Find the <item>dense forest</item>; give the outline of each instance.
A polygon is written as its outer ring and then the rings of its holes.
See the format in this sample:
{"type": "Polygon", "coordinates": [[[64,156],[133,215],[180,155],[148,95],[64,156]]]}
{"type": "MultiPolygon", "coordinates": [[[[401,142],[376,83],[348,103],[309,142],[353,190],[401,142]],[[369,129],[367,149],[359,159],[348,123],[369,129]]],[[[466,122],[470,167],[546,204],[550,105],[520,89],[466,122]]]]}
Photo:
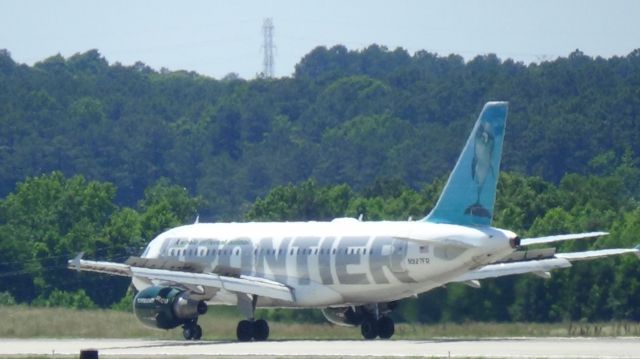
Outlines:
{"type": "MultiPolygon", "coordinates": [[[[65,269],[66,260],[83,250],[92,258],[119,260],[138,253],[145,242],[165,228],[194,220],[198,213],[202,220],[318,220],[363,214],[365,220],[421,218],[430,210],[484,102],[491,100],[508,100],[510,105],[495,224],[519,232],[522,236],[605,229],[613,234],[597,240],[566,244],[564,250],[614,246],[630,247],[640,243],[640,163],[640,49],[624,57],[592,58],[578,51],[557,60],[527,65],[489,55],[466,61],[455,55],[444,57],[422,51],[414,54],[373,45],[358,52],[341,46],[316,48],[300,61],[293,76],[285,78],[244,80],[233,74],[219,80],[184,71],[155,70],[141,63],[130,66],[109,63],[95,50],[69,57],[53,56],[32,66],[15,63],[7,50],[0,50],[0,293],[1,301],[107,307],[120,300],[128,285],[126,280],[93,275],[76,275],[65,269]]],[[[405,303],[396,314],[400,319],[426,321],[455,320],[538,321],[640,319],[640,263],[633,257],[578,264],[546,281],[531,275],[483,282],[481,290],[454,284],[405,303]]]]}

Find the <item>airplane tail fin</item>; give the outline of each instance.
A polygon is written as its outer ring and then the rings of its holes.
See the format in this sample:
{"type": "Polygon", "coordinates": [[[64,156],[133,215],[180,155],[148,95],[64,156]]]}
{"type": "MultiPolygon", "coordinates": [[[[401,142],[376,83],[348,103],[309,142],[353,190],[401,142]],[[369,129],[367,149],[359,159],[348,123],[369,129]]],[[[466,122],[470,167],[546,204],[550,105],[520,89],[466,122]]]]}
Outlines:
{"type": "Polygon", "coordinates": [[[487,102],[484,107],[448,180],[435,207],[424,220],[430,222],[466,225],[490,225],[492,220],[496,193],[508,106],[508,102],[487,102]]]}

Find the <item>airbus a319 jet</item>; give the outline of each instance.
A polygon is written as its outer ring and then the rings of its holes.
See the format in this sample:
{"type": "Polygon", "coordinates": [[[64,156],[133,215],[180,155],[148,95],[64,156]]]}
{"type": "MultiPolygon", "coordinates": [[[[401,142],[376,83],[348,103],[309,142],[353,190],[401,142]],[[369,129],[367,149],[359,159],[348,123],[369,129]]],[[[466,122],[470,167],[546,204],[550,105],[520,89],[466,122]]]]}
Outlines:
{"type": "Polygon", "coordinates": [[[352,218],[337,218],[329,222],[199,223],[177,227],[160,234],[150,242],[140,257],[131,257],[124,263],[82,260],[82,253],[69,262],[69,268],[130,277],[137,292],[133,304],[135,314],[142,323],[153,328],[170,329],[182,326],[184,339],[195,340],[202,338],[202,328],[196,323],[210,305],[235,305],[246,319],[238,322],[236,334],[239,341],[265,341],[269,335],[269,323],[254,316],[255,308],[318,308],[330,322],[340,325],[359,326],[364,339],[389,338],[394,334],[394,322],[388,315],[401,299],[417,295],[453,282],[462,282],[478,288],[482,279],[533,272],[546,278],[553,269],[570,267],[572,262],[628,253],[639,255],[639,248],[594,250],[574,253],[556,253],[555,248],[520,250],[526,246],[607,235],[603,232],[595,232],[522,239],[512,231],[491,227],[508,107],[507,102],[489,102],[484,107],[434,208],[424,219],[413,221],[362,221],[352,218]]]}

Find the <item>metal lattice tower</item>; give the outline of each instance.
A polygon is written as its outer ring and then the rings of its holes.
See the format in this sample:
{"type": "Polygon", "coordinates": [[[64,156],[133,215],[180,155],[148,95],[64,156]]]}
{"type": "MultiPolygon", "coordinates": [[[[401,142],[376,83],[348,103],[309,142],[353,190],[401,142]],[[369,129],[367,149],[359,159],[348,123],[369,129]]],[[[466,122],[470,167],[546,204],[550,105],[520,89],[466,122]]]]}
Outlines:
{"type": "Polygon", "coordinates": [[[274,27],[273,22],[271,18],[266,18],[263,23],[262,29],[263,33],[263,49],[264,53],[263,64],[263,71],[262,75],[267,78],[271,78],[274,77],[274,51],[275,47],[273,41],[273,33],[274,27]]]}

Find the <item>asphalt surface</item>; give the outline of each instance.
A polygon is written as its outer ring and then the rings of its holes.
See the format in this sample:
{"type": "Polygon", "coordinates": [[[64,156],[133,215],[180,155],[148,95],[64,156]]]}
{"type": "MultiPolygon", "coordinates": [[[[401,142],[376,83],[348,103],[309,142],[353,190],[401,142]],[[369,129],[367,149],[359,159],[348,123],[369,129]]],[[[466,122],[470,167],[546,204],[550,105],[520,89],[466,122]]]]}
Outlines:
{"type": "Polygon", "coordinates": [[[44,356],[77,356],[84,349],[97,349],[100,357],[154,357],[161,355],[165,357],[216,357],[243,356],[302,357],[401,357],[502,358],[640,358],[640,338],[506,338],[484,339],[458,339],[452,338],[417,341],[412,340],[338,341],[313,341],[309,340],[253,342],[247,343],[212,341],[179,341],[120,339],[0,339],[0,357],[33,355],[44,356]]]}

